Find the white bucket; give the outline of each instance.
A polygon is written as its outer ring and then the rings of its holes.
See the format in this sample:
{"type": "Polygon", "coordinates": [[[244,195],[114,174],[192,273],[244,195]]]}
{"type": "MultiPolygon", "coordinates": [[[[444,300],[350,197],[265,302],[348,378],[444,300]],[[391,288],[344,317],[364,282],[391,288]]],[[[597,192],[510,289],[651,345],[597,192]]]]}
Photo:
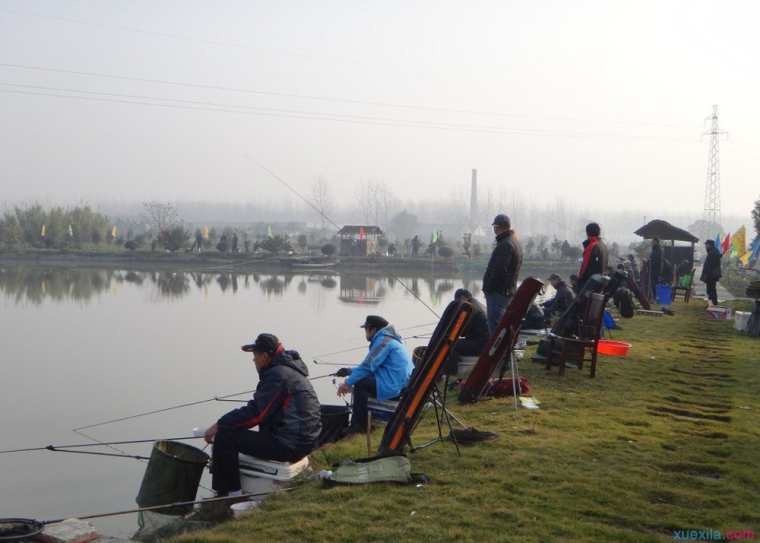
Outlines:
{"type": "Polygon", "coordinates": [[[734,325],[735,329],[740,332],[746,332],[749,322],[751,316],[751,312],[737,311],[735,312],[734,325]]]}
{"type": "MultiPolygon", "coordinates": [[[[284,484],[293,479],[309,468],[309,460],[308,456],[295,463],[279,462],[261,459],[246,455],[239,454],[241,488],[244,493],[257,494],[266,494],[273,493],[284,484]]],[[[257,496],[251,498],[256,501],[262,501],[266,496],[257,496]]]]}

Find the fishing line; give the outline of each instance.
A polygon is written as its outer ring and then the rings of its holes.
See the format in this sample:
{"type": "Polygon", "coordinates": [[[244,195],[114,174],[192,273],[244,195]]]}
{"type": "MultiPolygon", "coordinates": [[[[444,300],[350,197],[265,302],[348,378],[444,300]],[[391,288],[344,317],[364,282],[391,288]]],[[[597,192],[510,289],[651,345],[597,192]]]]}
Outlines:
{"type": "MultiPolygon", "coordinates": [[[[354,347],[338,351],[327,353],[320,355],[316,355],[321,358],[333,355],[340,354],[366,349],[367,347],[365,344],[364,346],[354,347]]],[[[401,338],[402,340],[413,339],[426,339],[431,338],[432,332],[428,334],[424,334],[407,336],[401,338]]],[[[321,362],[313,358],[313,363],[317,365],[342,366],[346,366],[346,364],[340,364],[321,362]]]]}
{"type": "MultiPolygon", "coordinates": [[[[279,176],[274,172],[257,161],[250,156],[244,154],[243,156],[251,161],[275,179],[281,183],[322,217],[338,229],[342,228],[314,204],[302,195],[286,181],[279,176]]],[[[409,287],[398,277],[394,274],[390,272],[385,272],[392,278],[397,281],[418,301],[424,306],[434,315],[439,319],[442,317],[425,302],[409,287]]]]}

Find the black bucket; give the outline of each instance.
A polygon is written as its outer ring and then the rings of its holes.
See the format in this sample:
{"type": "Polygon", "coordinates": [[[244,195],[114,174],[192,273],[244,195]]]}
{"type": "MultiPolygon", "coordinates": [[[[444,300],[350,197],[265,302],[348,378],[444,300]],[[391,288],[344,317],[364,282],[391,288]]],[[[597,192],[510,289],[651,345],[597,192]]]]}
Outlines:
{"type": "Polygon", "coordinates": [[[43,524],[38,521],[32,519],[14,518],[4,518],[0,520],[0,542],[15,542],[34,541],[38,535],[43,531],[43,524]]]}
{"type": "Polygon", "coordinates": [[[320,407],[322,428],[319,439],[318,446],[337,441],[342,438],[346,434],[349,424],[349,419],[351,411],[350,407],[344,406],[323,405],[320,407]]]}
{"type": "MultiPolygon", "coordinates": [[[[195,500],[196,495],[202,474],[209,460],[209,456],[204,452],[194,447],[183,443],[172,441],[159,441],[154,444],[148,465],[146,469],[136,501],[140,507],[151,507],[155,506],[195,500]]],[[[179,515],[187,513],[192,509],[192,505],[179,507],[167,508],[158,511],[164,514],[179,515]]]]}

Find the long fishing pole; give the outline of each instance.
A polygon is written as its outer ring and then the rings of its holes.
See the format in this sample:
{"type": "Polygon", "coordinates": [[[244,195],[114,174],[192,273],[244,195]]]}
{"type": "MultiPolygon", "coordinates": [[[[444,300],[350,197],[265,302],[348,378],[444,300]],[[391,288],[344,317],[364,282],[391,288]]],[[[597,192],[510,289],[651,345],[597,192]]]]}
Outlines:
{"type": "MultiPolygon", "coordinates": [[[[274,172],[248,155],[243,155],[282,184],[326,220],[339,230],[341,227],[314,204],[302,195],[292,186],[274,172]]],[[[390,272],[386,271],[390,277],[397,281],[418,301],[430,311],[436,318],[440,319],[441,317],[436,311],[425,302],[409,287],[397,276],[390,272]]]]}
{"type": "Polygon", "coordinates": [[[244,394],[253,393],[256,389],[251,389],[222,396],[215,396],[207,399],[179,404],[174,405],[164,408],[156,409],[122,417],[116,418],[87,425],[72,429],[72,431],[78,431],[97,427],[150,415],[161,413],[177,409],[198,405],[215,401],[218,398],[228,398],[244,394]]]}
{"type": "MultiPolygon", "coordinates": [[[[324,357],[338,354],[342,354],[355,351],[366,349],[367,347],[365,344],[364,346],[354,347],[322,354],[316,357],[324,357]]],[[[426,339],[432,336],[430,334],[421,334],[417,335],[406,336],[401,338],[402,340],[413,339],[426,339]]],[[[313,359],[313,361],[316,365],[337,366],[345,366],[348,364],[339,364],[320,362],[316,359],[313,359]]]]}
{"type": "MultiPolygon", "coordinates": [[[[112,512],[82,515],[71,517],[41,521],[40,524],[46,525],[59,523],[69,518],[75,518],[83,520],[137,513],[191,505],[212,502],[219,502],[227,500],[249,497],[258,497],[271,495],[271,491],[264,493],[248,493],[232,496],[224,496],[191,501],[177,502],[167,504],[137,508],[112,512]]],[[[284,488],[277,491],[280,492],[286,492],[292,490],[289,488],[284,488]]]]}
{"type": "Polygon", "coordinates": [[[66,445],[52,445],[33,447],[14,449],[0,450],[0,454],[16,453],[21,452],[44,451],[42,450],[55,451],[62,449],[66,449],[83,448],[105,446],[131,444],[150,443],[158,441],[176,441],[198,439],[203,436],[184,436],[182,437],[156,438],[107,442],[70,444],[66,445]]]}

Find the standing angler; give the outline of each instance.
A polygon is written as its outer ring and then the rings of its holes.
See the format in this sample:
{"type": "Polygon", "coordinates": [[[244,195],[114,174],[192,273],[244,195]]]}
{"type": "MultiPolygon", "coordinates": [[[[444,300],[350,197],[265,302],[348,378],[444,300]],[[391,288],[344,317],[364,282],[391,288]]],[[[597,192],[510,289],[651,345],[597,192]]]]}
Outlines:
{"type": "Polygon", "coordinates": [[[601,230],[598,223],[592,222],[586,226],[587,239],[583,243],[583,257],[578,276],[578,293],[582,290],[585,283],[592,275],[607,273],[608,261],[608,250],[601,238],[601,230]]]}
{"type": "Polygon", "coordinates": [[[722,275],[721,270],[721,261],[722,257],[715,245],[714,241],[709,239],[705,241],[705,246],[707,253],[700,279],[700,280],[706,284],[707,296],[713,306],[718,304],[716,285],[722,275]]]}
{"type": "Polygon", "coordinates": [[[496,245],[489,260],[483,279],[483,291],[486,299],[488,326],[489,332],[492,336],[516,289],[518,276],[522,262],[522,249],[512,230],[509,217],[504,214],[497,214],[492,225],[496,240],[496,245]]]}

